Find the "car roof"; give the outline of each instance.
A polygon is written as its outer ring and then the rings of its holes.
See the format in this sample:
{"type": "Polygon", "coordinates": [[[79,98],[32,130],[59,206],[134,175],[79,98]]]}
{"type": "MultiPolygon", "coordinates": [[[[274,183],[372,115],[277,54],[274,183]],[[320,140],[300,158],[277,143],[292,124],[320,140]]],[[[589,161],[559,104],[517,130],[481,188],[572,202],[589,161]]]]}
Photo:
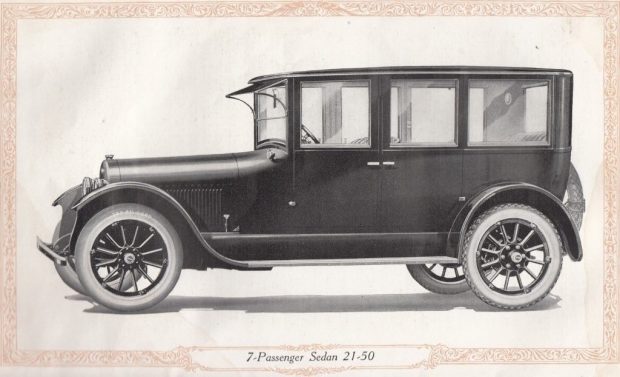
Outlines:
{"type": "Polygon", "coordinates": [[[312,70],[280,73],[258,76],[248,80],[250,84],[255,83],[295,77],[320,77],[356,75],[378,75],[401,74],[415,73],[420,74],[465,74],[469,73],[476,74],[504,74],[508,75],[523,74],[567,75],[572,75],[571,71],[564,69],[517,67],[475,66],[392,66],[388,67],[341,68],[337,69],[312,70]]]}

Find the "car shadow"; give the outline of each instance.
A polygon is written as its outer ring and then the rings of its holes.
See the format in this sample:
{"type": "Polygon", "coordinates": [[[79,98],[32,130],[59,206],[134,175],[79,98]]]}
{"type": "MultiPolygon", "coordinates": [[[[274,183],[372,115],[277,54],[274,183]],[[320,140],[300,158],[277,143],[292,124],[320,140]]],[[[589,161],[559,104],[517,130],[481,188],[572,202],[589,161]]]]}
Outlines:
{"type": "MultiPolygon", "coordinates": [[[[216,297],[170,296],[154,307],[134,314],[150,314],[179,312],[183,310],[199,310],[242,311],[248,313],[336,313],[359,312],[448,311],[458,309],[467,309],[479,312],[506,312],[503,310],[487,305],[470,292],[456,295],[443,295],[428,293],[402,294],[339,295],[289,295],[246,297],[216,297]]],[[[561,298],[555,295],[549,295],[539,303],[522,311],[538,311],[558,309],[561,298]]],[[[83,311],[90,313],[116,313],[106,308],[96,304],[88,297],[81,295],[74,295],[66,297],[71,300],[89,301],[93,306],[83,311]]]]}

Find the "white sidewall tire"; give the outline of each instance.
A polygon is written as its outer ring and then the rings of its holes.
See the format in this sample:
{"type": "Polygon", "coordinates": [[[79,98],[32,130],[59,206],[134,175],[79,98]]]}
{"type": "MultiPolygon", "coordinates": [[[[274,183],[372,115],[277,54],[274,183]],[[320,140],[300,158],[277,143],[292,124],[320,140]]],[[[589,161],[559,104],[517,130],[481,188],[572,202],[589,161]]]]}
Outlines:
{"type": "Polygon", "coordinates": [[[529,206],[517,204],[503,204],[492,208],[481,215],[470,227],[465,240],[463,253],[463,266],[466,279],[473,292],[486,303],[504,309],[520,309],[533,305],[546,297],[556,283],[562,267],[562,245],[557,230],[551,221],[539,211],[529,206]],[[551,260],[543,277],[528,293],[517,295],[502,294],[489,288],[483,279],[478,269],[476,251],[487,230],[497,222],[509,218],[522,219],[535,224],[545,239],[551,260]]]}
{"type": "Polygon", "coordinates": [[[118,204],[105,208],[93,216],[86,224],[80,233],[76,243],[75,252],[76,271],[80,282],[88,295],[98,303],[113,310],[120,311],[140,311],[155,305],[164,299],[174,287],[179,278],[183,263],[183,252],[181,242],[175,229],[165,217],[151,208],[138,204],[128,203],[130,204],[118,204]],[[143,295],[139,296],[120,296],[109,291],[100,285],[91,267],[90,251],[98,236],[108,225],[121,220],[137,220],[149,224],[158,232],[166,246],[168,254],[168,264],[163,276],[156,286],[143,295]]]}
{"type": "Polygon", "coordinates": [[[413,265],[407,265],[407,268],[410,274],[415,281],[430,292],[441,294],[459,294],[470,290],[469,286],[464,278],[457,282],[445,282],[437,279],[426,269],[424,264],[417,264],[413,265]]]}
{"type": "MultiPolygon", "coordinates": [[[[64,283],[73,290],[79,294],[86,295],[85,291],[81,284],[73,266],[69,265],[69,261],[64,265],[59,264],[54,261],[54,266],[56,271],[64,283]]],[[[60,235],[60,223],[59,221],[54,230],[53,237],[53,241],[54,243],[58,242],[60,235]]]]}
{"type": "MultiPolygon", "coordinates": [[[[83,295],[88,296],[88,295],[82,286],[76,271],[68,262],[64,266],[57,263],[54,263],[55,268],[61,279],[65,284],[78,293],[83,295]]],[[[130,280],[126,280],[123,284],[122,290],[128,289],[133,282],[130,280]]],[[[119,280],[112,280],[111,285],[118,281],[119,280]]]]}
{"type": "Polygon", "coordinates": [[[69,264],[61,265],[57,263],[54,263],[55,268],[62,281],[70,288],[78,293],[83,295],[87,295],[78,278],[77,274],[73,268],[69,264]]]}

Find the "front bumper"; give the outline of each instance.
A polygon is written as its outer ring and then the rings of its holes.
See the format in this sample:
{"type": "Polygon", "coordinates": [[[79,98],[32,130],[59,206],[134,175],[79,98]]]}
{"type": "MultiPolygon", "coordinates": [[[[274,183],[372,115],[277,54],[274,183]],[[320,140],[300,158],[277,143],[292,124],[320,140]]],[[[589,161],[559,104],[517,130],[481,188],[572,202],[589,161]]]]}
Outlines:
{"type": "Polygon", "coordinates": [[[67,258],[57,253],[51,245],[44,242],[37,236],[37,249],[47,257],[56,263],[60,265],[66,265],[67,261],[67,258]]]}

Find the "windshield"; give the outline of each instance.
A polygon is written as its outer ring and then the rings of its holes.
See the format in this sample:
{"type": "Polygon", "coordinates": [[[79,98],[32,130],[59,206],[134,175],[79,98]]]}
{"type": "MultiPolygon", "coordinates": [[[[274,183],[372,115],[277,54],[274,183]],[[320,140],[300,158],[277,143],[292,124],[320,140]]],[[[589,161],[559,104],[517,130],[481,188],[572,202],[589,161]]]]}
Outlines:
{"type": "Polygon", "coordinates": [[[284,82],[255,92],[255,121],[257,136],[256,142],[257,147],[264,143],[271,142],[286,145],[287,117],[287,107],[286,109],[287,96],[286,87],[284,82]]]}

